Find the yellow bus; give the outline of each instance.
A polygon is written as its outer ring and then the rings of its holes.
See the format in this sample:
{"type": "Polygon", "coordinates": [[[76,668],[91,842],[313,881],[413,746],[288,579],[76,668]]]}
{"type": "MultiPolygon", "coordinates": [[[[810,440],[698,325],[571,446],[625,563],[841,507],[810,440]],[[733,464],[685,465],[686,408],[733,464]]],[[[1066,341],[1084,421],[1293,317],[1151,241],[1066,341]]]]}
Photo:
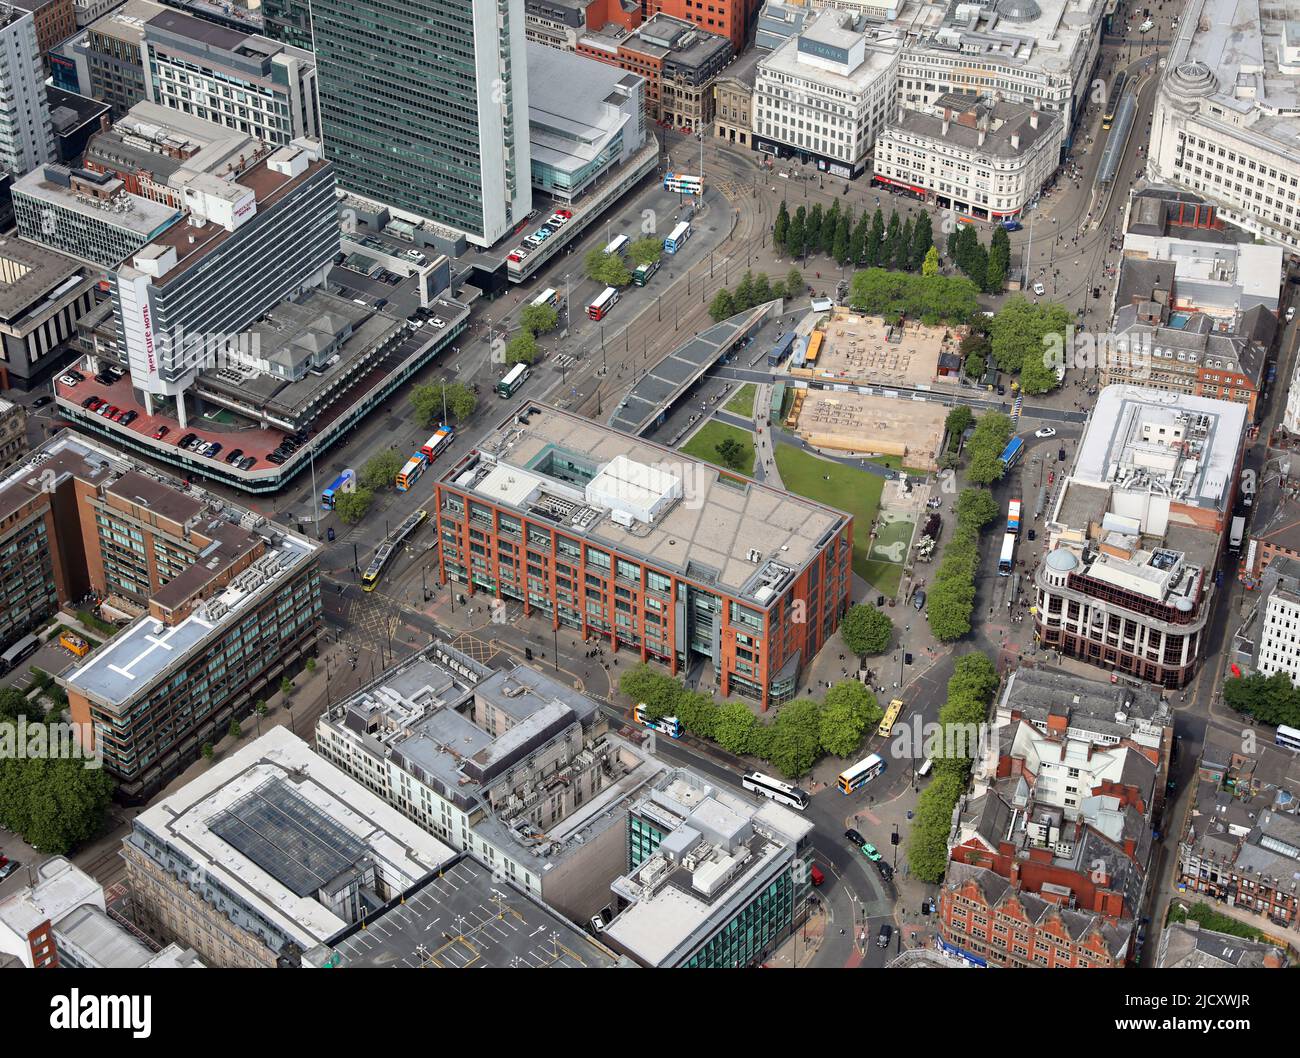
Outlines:
{"type": "Polygon", "coordinates": [[[895,699],[890,702],[878,728],[877,734],[882,737],[887,737],[891,734],[892,730],[900,715],[904,705],[902,699],[895,699]]]}

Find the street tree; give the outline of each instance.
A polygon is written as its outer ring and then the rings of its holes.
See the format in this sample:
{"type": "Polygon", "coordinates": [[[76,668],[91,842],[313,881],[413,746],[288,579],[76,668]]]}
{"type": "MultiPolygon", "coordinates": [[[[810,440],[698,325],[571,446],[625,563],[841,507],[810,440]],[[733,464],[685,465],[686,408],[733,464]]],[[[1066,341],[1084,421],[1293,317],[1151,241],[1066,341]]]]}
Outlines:
{"type": "Polygon", "coordinates": [[[374,499],[374,493],[372,489],[364,487],[358,487],[354,492],[344,493],[336,497],[334,510],[342,522],[348,525],[354,525],[363,519],[369,511],[374,499]]]}
{"type": "Polygon", "coordinates": [[[883,714],[874,695],[857,680],[846,680],[838,683],[826,692],[820,715],[820,742],[824,751],[837,757],[849,757],[857,752],[865,734],[881,720],[883,714]]]}
{"type": "Polygon", "coordinates": [[[663,241],[656,236],[646,236],[631,243],[628,252],[636,266],[652,264],[660,260],[663,254],[663,241]]]}
{"type": "Polygon", "coordinates": [[[558,327],[559,319],[559,313],[555,306],[548,304],[535,305],[531,303],[522,309],[520,316],[522,326],[528,332],[534,335],[550,333],[558,327]]]}
{"type": "Polygon", "coordinates": [[[396,451],[389,449],[377,453],[363,464],[358,480],[359,486],[373,491],[383,488],[394,488],[396,476],[405,461],[396,451]]]}
{"type": "Polygon", "coordinates": [[[532,333],[525,329],[513,336],[506,345],[506,364],[512,365],[521,363],[531,365],[535,361],[538,351],[538,345],[536,339],[532,333]]]}
{"type": "Polygon", "coordinates": [[[894,626],[888,616],[874,606],[859,603],[850,609],[841,623],[840,633],[850,651],[859,656],[881,654],[889,648],[894,626]]]}

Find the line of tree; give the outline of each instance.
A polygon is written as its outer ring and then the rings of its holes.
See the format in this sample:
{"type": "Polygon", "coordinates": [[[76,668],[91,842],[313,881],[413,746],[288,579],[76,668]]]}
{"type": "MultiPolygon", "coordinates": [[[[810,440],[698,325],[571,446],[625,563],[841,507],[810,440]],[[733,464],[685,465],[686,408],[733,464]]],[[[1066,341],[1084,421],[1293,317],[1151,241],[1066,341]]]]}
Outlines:
{"type": "Polygon", "coordinates": [[[948,841],[954,808],[968,781],[972,760],[966,750],[974,750],[968,734],[982,728],[999,682],[993,663],[982,653],[970,653],[959,658],[947,686],[946,700],[939,712],[940,734],[926,750],[933,763],[934,778],[919,797],[907,851],[911,872],[925,882],[936,883],[942,879],[948,863],[948,841]]]}
{"type": "Polygon", "coordinates": [[[1224,682],[1223,699],[1231,708],[1264,724],[1275,726],[1279,724],[1300,728],[1300,691],[1294,686],[1286,673],[1280,671],[1268,676],[1255,672],[1243,677],[1230,677],[1224,682]]]}
{"type": "Polygon", "coordinates": [[[1000,412],[989,412],[979,417],[966,448],[968,463],[967,477],[974,485],[989,485],[1003,477],[1006,468],[999,460],[1013,434],[1013,426],[1010,417],[1000,412]]]}
{"type": "Polygon", "coordinates": [[[970,279],[955,276],[917,275],[877,268],[868,268],[854,274],[850,285],[849,304],[855,311],[869,315],[878,315],[891,320],[918,319],[930,326],[943,323],[964,324],[978,311],[977,289],[970,279]]]}
{"type": "Polygon", "coordinates": [[[948,233],[948,252],[958,268],[974,281],[982,291],[992,294],[1001,293],[1005,285],[1010,266],[1010,245],[1008,232],[1000,225],[995,225],[987,249],[980,241],[974,224],[958,224],[958,230],[948,233]]]}
{"type": "Polygon", "coordinates": [[[915,218],[904,219],[894,209],[887,224],[879,206],[870,217],[866,212],[856,218],[851,207],[842,210],[837,200],[826,210],[818,203],[810,209],[800,205],[792,215],[783,200],[774,223],[773,236],[775,247],[792,258],[804,258],[811,255],[828,256],[835,264],[862,267],[878,267],[905,272],[921,272],[929,260],[937,273],[938,256],[929,252],[934,248],[932,222],[928,214],[922,212],[915,218]]]}
{"type": "Polygon", "coordinates": [[[990,491],[979,488],[967,488],[962,491],[956,502],[956,522],[952,538],[944,548],[941,560],[927,592],[926,609],[930,629],[937,639],[946,642],[957,640],[970,632],[975,599],[975,577],[979,563],[979,539],[981,531],[998,517],[998,506],[990,491]]]}
{"type": "Polygon", "coordinates": [[[689,734],[715,742],[730,753],[757,757],[772,765],[786,777],[794,778],[806,773],[824,752],[843,758],[855,754],[866,734],[884,717],[873,693],[856,680],[843,681],[828,690],[822,703],[805,699],[782,705],[773,721],[762,722],[745,702],[715,702],[710,694],[688,690],[676,680],[641,663],[624,673],[619,682],[619,690],[634,702],[645,703],[650,719],[674,715],[689,734]]]}
{"type": "Polygon", "coordinates": [[[791,268],[784,280],[771,281],[766,273],[754,274],[747,270],[734,290],[720,289],[710,304],[709,313],[714,322],[719,322],[735,314],[777,298],[796,298],[802,295],[804,288],[803,276],[797,268],[791,268]]]}
{"type": "Polygon", "coordinates": [[[0,826],[21,835],[24,840],[49,854],[64,855],[95,837],[104,828],[114,783],[103,768],[85,766],[94,760],[57,756],[50,750],[65,744],[66,735],[49,727],[62,716],[54,709],[47,717],[40,706],[14,688],[0,689],[0,723],[17,724],[20,718],[26,718],[26,728],[10,728],[15,739],[21,731],[26,739],[21,753],[16,745],[7,746],[0,760],[0,826]],[[41,753],[34,750],[37,745],[47,747],[41,753]]]}

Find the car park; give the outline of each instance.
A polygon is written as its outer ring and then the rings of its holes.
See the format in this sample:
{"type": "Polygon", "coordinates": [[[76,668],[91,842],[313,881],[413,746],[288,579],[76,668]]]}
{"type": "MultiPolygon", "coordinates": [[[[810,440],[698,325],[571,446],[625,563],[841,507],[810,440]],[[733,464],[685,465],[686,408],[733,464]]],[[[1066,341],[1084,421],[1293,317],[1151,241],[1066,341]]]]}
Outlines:
{"type": "Polygon", "coordinates": [[[845,839],[851,844],[860,849],[865,844],[865,840],[862,836],[856,829],[851,828],[845,831],[845,839]]]}
{"type": "Polygon", "coordinates": [[[152,435],[154,439],[163,439],[170,432],[170,428],[164,424],[158,428],[152,435]]]}
{"type": "Polygon", "coordinates": [[[1035,435],[1036,438],[1050,438],[1056,436],[1056,429],[1049,427],[1045,427],[1036,430],[1035,435]]]}

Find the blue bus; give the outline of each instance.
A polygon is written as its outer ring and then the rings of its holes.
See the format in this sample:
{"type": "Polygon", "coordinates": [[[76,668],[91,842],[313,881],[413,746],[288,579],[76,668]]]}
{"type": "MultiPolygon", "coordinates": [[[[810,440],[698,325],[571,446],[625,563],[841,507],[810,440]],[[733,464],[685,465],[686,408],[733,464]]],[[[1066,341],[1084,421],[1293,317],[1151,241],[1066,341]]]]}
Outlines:
{"type": "Polygon", "coordinates": [[[1025,447],[1023,439],[1019,437],[1013,437],[1009,442],[999,458],[1004,471],[1009,470],[1019,461],[1025,447]]]}
{"type": "Polygon", "coordinates": [[[334,509],[337,497],[342,494],[355,491],[356,483],[356,476],[354,470],[349,468],[342,471],[334,481],[321,494],[321,509],[330,510],[334,509]]]}
{"type": "Polygon", "coordinates": [[[675,254],[684,244],[688,240],[692,233],[691,225],[687,222],[683,222],[676,225],[664,242],[664,249],[666,253],[675,254]]]}

